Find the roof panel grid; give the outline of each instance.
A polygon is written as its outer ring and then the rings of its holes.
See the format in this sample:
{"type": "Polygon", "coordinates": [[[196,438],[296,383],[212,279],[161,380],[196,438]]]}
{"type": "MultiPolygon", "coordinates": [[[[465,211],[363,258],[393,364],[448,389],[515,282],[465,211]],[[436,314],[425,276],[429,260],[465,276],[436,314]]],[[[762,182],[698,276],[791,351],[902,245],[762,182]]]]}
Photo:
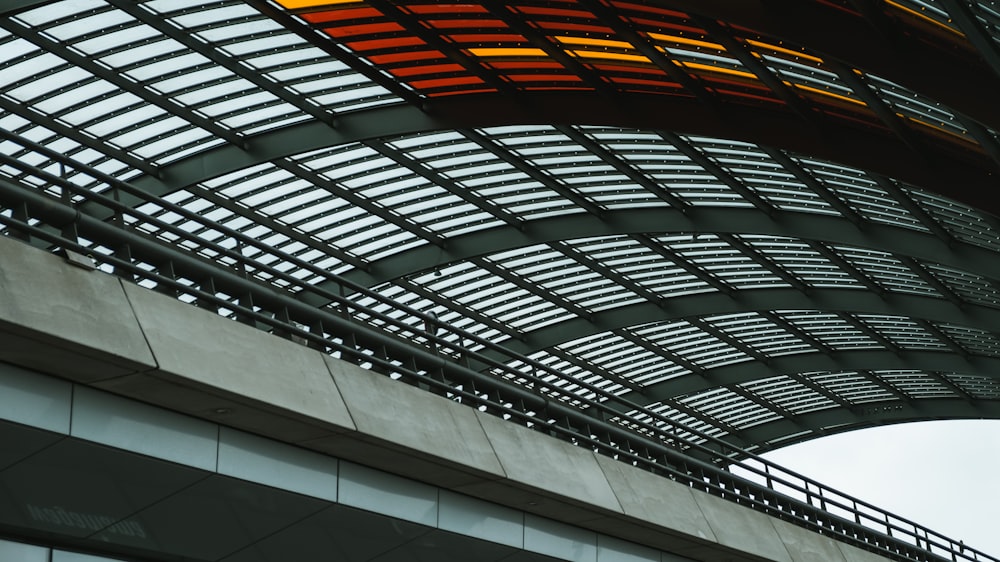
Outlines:
{"type": "Polygon", "coordinates": [[[793,159],[797,163],[861,216],[868,221],[916,230],[923,232],[931,231],[905,207],[903,203],[880,186],[878,180],[858,169],[838,165],[834,163],[796,154],[793,159]]]}
{"type": "Polygon", "coordinates": [[[710,91],[749,104],[783,105],[782,100],[750,69],[741,60],[738,54],[731,52],[705,29],[701,23],[682,13],[654,8],[645,10],[641,5],[632,3],[617,3],[624,11],[626,18],[663,57],[658,64],[676,64],[689,76],[688,80],[695,79],[699,85],[710,91]],[[664,58],[671,63],[663,63],[664,58]]]}
{"type": "MultiPolygon", "coordinates": [[[[13,132],[6,125],[12,125],[20,119],[5,119],[0,111],[0,145],[0,154],[17,161],[20,165],[5,165],[2,174],[16,181],[20,181],[28,177],[31,169],[37,169],[95,193],[101,193],[110,189],[108,183],[97,178],[90,170],[125,181],[137,175],[136,171],[123,162],[111,158],[100,152],[84,146],[70,139],[45,131],[47,135],[37,144],[24,138],[21,134],[32,136],[39,131],[25,130],[15,126],[13,132]],[[81,164],[79,165],[67,165],[67,161],[81,164]]],[[[74,199],[79,199],[80,195],[74,195],[74,199]]]]}
{"type": "Polygon", "coordinates": [[[835,350],[862,349],[880,349],[885,347],[860,329],[837,314],[823,311],[780,311],[775,311],[776,316],[798,329],[807,334],[822,345],[835,350]]]}
{"type": "Polygon", "coordinates": [[[981,28],[986,32],[993,43],[1000,47],[1000,14],[1000,8],[993,3],[979,2],[975,2],[970,4],[969,8],[981,28]]]}
{"type": "Polygon", "coordinates": [[[646,291],[656,295],[660,298],[673,298],[696,294],[712,292],[717,291],[712,286],[693,275],[688,273],[682,267],[672,267],[662,262],[656,262],[650,267],[644,268],[640,271],[628,271],[628,268],[623,269],[623,273],[627,273],[629,278],[646,291]]]}
{"type": "Polygon", "coordinates": [[[761,405],[748,400],[727,388],[720,388],[700,394],[678,398],[677,402],[695,410],[714,419],[723,419],[728,424],[737,429],[746,429],[761,424],[777,420],[781,418],[778,413],[761,405]]]}
{"type": "Polygon", "coordinates": [[[421,273],[410,278],[412,282],[416,283],[434,293],[439,294],[453,300],[461,295],[473,295],[479,291],[494,292],[491,288],[499,283],[497,278],[484,269],[471,262],[460,262],[433,269],[433,271],[421,273]]]}
{"type": "Polygon", "coordinates": [[[931,216],[956,239],[995,251],[1000,251],[1000,226],[997,219],[979,212],[967,206],[928,192],[914,190],[909,192],[910,196],[931,216]]]}
{"type": "Polygon", "coordinates": [[[489,287],[490,293],[471,295],[457,298],[456,302],[509,327],[514,330],[536,329],[575,317],[572,313],[512,283],[502,282],[489,287]]]}
{"type": "Polygon", "coordinates": [[[637,377],[632,373],[639,373],[656,367],[655,363],[662,362],[663,358],[647,349],[637,349],[630,340],[616,334],[607,332],[559,345],[556,349],[565,351],[608,372],[618,375],[623,380],[635,381],[637,377]]]}
{"type": "Polygon", "coordinates": [[[708,316],[701,318],[704,322],[744,345],[755,354],[760,354],[764,356],[775,356],[812,351],[816,351],[816,347],[812,342],[805,341],[776,324],[769,319],[757,313],[741,313],[716,316],[708,316]]]}
{"type": "Polygon", "coordinates": [[[534,364],[529,366],[522,363],[516,362],[503,371],[496,371],[506,377],[525,385],[531,385],[543,393],[582,406],[581,400],[597,401],[600,392],[613,394],[620,390],[620,385],[560,357],[542,353],[528,357],[534,364]],[[531,382],[529,377],[540,379],[540,383],[531,382]],[[525,375],[519,379],[515,372],[521,372],[525,375]]]}
{"type": "Polygon", "coordinates": [[[880,379],[898,389],[913,398],[953,398],[957,395],[943,382],[939,378],[923,372],[906,370],[880,371],[876,374],[880,379]]]}
{"type": "MultiPolygon", "coordinates": [[[[301,246],[340,256],[350,255],[367,238],[362,234],[366,229],[379,226],[378,220],[363,215],[361,210],[327,192],[315,190],[313,186],[287,171],[268,164],[257,168],[207,182],[198,187],[199,196],[209,199],[213,208],[226,208],[244,217],[252,217],[254,221],[244,218],[247,224],[267,225],[270,230],[279,230],[290,240],[301,246]],[[338,240],[338,247],[328,245],[329,240],[338,240]]],[[[331,271],[341,271],[344,266],[339,264],[331,271]]]]}
{"type": "MultiPolygon", "coordinates": [[[[571,246],[579,248],[591,259],[635,285],[647,299],[679,297],[685,295],[715,291],[714,287],[679,265],[677,265],[644,243],[629,237],[620,236],[567,242],[571,246]]],[[[686,236],[673,236],[654,239],[663,247],[691,239],[686,236]]]]}
{"type": "Polygon", "coordinates": [[[830,246],[838,255],[879,286],[891,292],[939,297],[942,295],[918,274],[892,254],[872,249],[847,247],[843,246],[830,246]]]}
{"type": "Polygon", "coordinates": [[[970,375],[959,373],[941,373],[948,381],[957,386],[974,399],[979,400],[994,400],[1000,398],[1000,381],[986,376],[970,375]]]}
{"type": "Polygon", "coordinates": [[[838,211],[820,196],[791,171],[773,158],[768,152],[753,144],[715,139],[689,136],[684,138],[729,174],[766,201],[775,208],[788,211],[807,212],[831,215],[839,215],[838,211]]]}
{"type": "MultiPolygon", "coordinates": [[[[838,14],[866,28],[857,45],[810,50],[734,8],[653,2],[614,0],[519,0],[509,3],[228,0],[180,3],[170,0],[31,0],[37,9],[16,8],[0,27],[0,216],[12,235],[29,237],[20,220],[44,227],[29,234],[37,244],[72,228],[40,222],[39,193],[54,206],[70,202],[82,220],[125,225],[109,240],[79,240],[96,248],[105,271],[136,278],[111,262],[126,257],[122,241],[137,235],[204,260],[135,259],[139,272],[161,269],[165,286],[178,263],[214,267],[207,277],[269,292],[249,306],[245,293],[179,273],[179,297],[244,322],[248,313],[293,314],[257,308],[275,293],[339,313],[364,329],[383,329],[410,346],[387,360],[428,375],[419,358],[426,351],[520,385],[577,408],[603,402],[617,422],[653,439],[672,439],[652,428],[688,423],[676,432],[700,441],[698,429],[754,451],[874,423],[853,405],[886,405],[892,421],[941,412],[973,412],[973,400],[1000,400],[988,370],[1000,347],[983,319],[998,307],[994,253],[1000,252],[998,220],[967,206],[992,184],[982,151],[996,151],[995,126],[974,92],[947,92],[948,64],[931,64],[917,78],[859,52],[890,33],[932,62],[962,61],[974,38],[958,38],[938,55],[917,45],[935,18],[919,15],[946,2],[857,7],[849,2],[811,2],[795,9],[838,14]],[[122,194],[132,208],[117,213],[97,192],[122,194]],[[796,372],[842,365],[862,368],[869,361],[880,370],[796,372]],[[963,197],[963,205],[924,190],[963,197]],[[938,172],[920,176],[924,161],[938,172]]],[[[976,59],[955,67],[989,69],[989,61],[976,59]]],[[[901,69],[920,62],[900,48],[901,69]]],[[[150,278],[142,285],[169,290],[150,278]]]]}
{"type": "MultiPolygon", "coordinates": [[[[72,139],[60,135],[45,127],[37,126],[17,115],[9,114],[0,109],[0,138],[4,139],[0,145],[0,153],[17,159],[22,155],[32,155],[34,166],[43,169],[54,170],[64,163],[58,174],[85,187],[88,182],[77,182],[76,177],[104,174],[124,181],[139,176],[142,172],[107,154],[84,145],[72,139]]],[[[98,193],[103,189],[104,183],[97,182],[89,188],[98,193]]]]}
{"type": "Polygon", "coordinates": [[[584,314],[632,302],[640,302],[642,298],[626,288],[605,277],[581,262],[570,252],[558,249],[548,249],[530,253],[509,253],[506,257],[499,255],[489,259],[520,279],[528,286],[537,288],[551,296],[550,300],[567,308],[584,314]]]}
{"type": "Polygon", "coordinates": [[[947,267],[937,264],[925,264],[926,269],[965,302],[994,307],[1000,307],[1000,289],[997,281],[969,272],[947,267]]]}
{"type": "Polygon", "coordinates": [[[605,149],[639,173],[653,182],[657,187],[689,204],[734,207],[752,207],[752,204],[721,182],[717,177],[676,147],[666,142],[660,134],[642,131],[586,128],[587,133],[605,149]]]}
{"type": "Polygon", "coordinates": [[[995,357],[1000,356],[1000,339],[995,333],[969,327],[943,323],[936,325],[942,332],[964,349],[973,354],[995,357]]]}
{"type": "Polygon", "coordinates": [[[816,244],[793,238],[758,235],[740,235],[735,237],[745,243],[761,256],[785,270],[806,285],[817,288],[832,287],[863,289],[865,285],[849,273],[820,253],[814,246],[816,244]]]}
{"type": "Polygon", "coordinates": [[[768,379],[741,384],[739,387],[780,409],[796,415],[837,407],[837,403],[793,379],[786,376],[781,376],[768,379]]]}
{"type": "Polygon", "coordinates": [[[308,43],[279,24],[242,4],[216,2],[215,7],[180,7],[175,3],[156,2],[143,5],[146,9],[191,34],[237,63],[256,70],[274,82],[276,86],[302,97],[296,103],[301,104],[303,100],[327,112],[342,112],[360,108],[401,102],[386,89],[360,74],[349,69],[347,65],[308,43]]]}
{"type": "MultiPolygon", "coordinates": [[[[181,120],[170,114],[173,105],[156,97],[163,93],[154,89],[152,84],[135,82],[125,69],[111,66],[97,53],[87,53],[81,48],[98,48],[103,45],[112,51],[123,48],[117,43],[107,45],[86,43],[87,34],[82,36],[85,44],[81,46],[71,42],[56,48],[52,33],[72,36],[77,34],[59,26],[32,28],[27,22],[40,18],[31,10],[5,23],[9,31],[20,34],[24,40],[36,44],[38,56],[33,58],[29,67],[22,67],[35,85],[26,92],[7,90],[5,96],[30,96],[34,102],[43,103],[50,98],[59,96],[61,108],[53,108],[52,118],[112,147],[133,150],[145,143],[159,141],[178,135],[188,135],[161,145],[162,152],[142,155],[155,162],[173,160],[173,154],[194,147],[202,150],[216,144],[218,140],[205,130],[207,122],[193,123],[181,120]],[[46,76],[59,77],[60,85],[54,88],[44,88],[41,80],[46,76]],[[60,69],[72,68],[73,76],[59,75],[60,69]],[[141,135],[123,136],[149,126],[141,135]],[[158,104],[150,103],[155,98],[158,104]]],[[[125,24],[134,36],[130,45],[147,43],[155,38],[155,31],[133,21],[125,24]]],[[[116,21],[129,17],[112,10],[99,10],[99,16],[109,18],[113,28],[116,21]]],[[[51,22],[52,13],[48,12],[42,21],[51,22]]],[[[67,24],[73,30],[75,25],[67,24]]]]}
{"type": "Polygon", "coordinates": [[[646,411],[628,412],[627,420],[635,420],[640,423],[650,424],[664,429],[668,435],[676,437],[680,447],[688,447],[687,443],[703,444],[707,440],[698,433],[715,437],[722,437],[730,433],[717,421],[709,419],[702,415],[696,416],[685,411],[678,403],[655,403],[647,406],[646,411]]]}
{"type": "Polygon", "coordinates": [[[897,347],[903,349],[944,351],[949,349],[948,344],[935,335],[928,331],[915,320],[908,317],[859,314],[853,316],[897,347]]]}
{"type": "Polygon", "coordinates": [[[781,277],[751,257],[745,254],[722,238],[713,234],[695,234],[686,242],[677,242],[669,248],[673,252],[701,270],[714,276],[736,289],[747,289],[771,287],[790,287],[789,283],[781,277]]]}
{"type": "Polygon", "coordinates": [[[681,360],[700,369],[708,369],[725,365],[754,360],[745,350],[737,348],[694,325],[686,321],[657,324],[639,329],[635,329],[635,333],[654,343],[681,360]]]}
{"type": "Polygon", "coordinates": [[[616,361],[626,351],[635,351],[635,349],[628,349],[630,345],[628,338],[619,333],[603,332],[598,334],[593,334],[556,346],[557,349],[566,349],[573,348],[575,353],[596,363],[610,358],[616,361]]]}
{"type": "Polygon", "coordinates": [[[951,16],[938,0],[895,0],[885,3],[886,11],[890,16],[906,19],[913,22],[939,30],[956,37],[964,37],[961,31],[955,24],[951,16]]]}
{"type": "MultiPolygon", "coordinates": [[[[409,29],[399,24],[400,20],[428,26],[432,29],[443,29],[434,22],[452,21],[459,28],[468,28],[480,32],[503,34],[510,27],[501,20],[488,18],[485,9],[460,5],[443,5],[445,12],[425,13],[417,7],[385,5],[376,6],[366,2],[357,2],[342,6],[319,6],[303,11],[298,9],[295,17],[305,24],[344,46],[348,51],[372,64],[383,65],[388,73],[414,90],[433,96],[463,91],[470,86],[480,91],[496,91],[480,74],[448,56],[457,53],[451,43],[431,34],[409,29]]],[[[463,53],[461,59],[471,66],[471,53],[463,53]]],[[[279,1],[282,6],[291,7],[291,3],[279,1]]]]}
{"type": "Polygon", "coordinates": [[[794,47],[785,41],[766,40],[759,36],[742,38],[747,48],[763,65],[766,71],[771,73],[795,95],[815,105],[830,117],[850,120],[869,128],[884,129],[885,125],[869,107],[863,96],[859,95],[840,73],[853,72],[852,69],[833,68],[819,56],[800,47],[794,47]]]}
{"type": "Polygon", "coordinates": [[[839,372],[813,372],[801,373],[802,377],[822,387],[853,404],[862,404],[870,402],[879,402],[893,399],[898,396],[888,389],[872,373],[864,374],[853,371],[841,371],[839,372]]]}
{"type": "Polygon", "coordinates": [[[868,84],[879,93],[881,98],[893,109],[896,114],[903,118],[909,123],[921,128],[926,129],[950,139],[975,144],[975,139],[971,137],[967,128],[958,116],[940,103],[877,76],[867,75],[868,84]]]}

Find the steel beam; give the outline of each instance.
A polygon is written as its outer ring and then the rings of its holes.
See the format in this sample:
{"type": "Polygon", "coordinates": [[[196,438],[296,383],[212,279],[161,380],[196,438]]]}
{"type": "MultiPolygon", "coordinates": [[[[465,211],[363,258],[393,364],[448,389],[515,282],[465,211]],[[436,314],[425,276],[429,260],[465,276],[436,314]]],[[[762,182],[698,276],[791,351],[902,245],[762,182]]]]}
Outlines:
{"type": "Polygon", "coordinates": [[[957,47],[967,46],[968,50],[942,48],[940,43],[925,40],[920,30],[898,24],[886,18],[878,18],[892,27],[890,36],[881,32],[877,25],[871,25],[865,15],[840,8],[836,3],[798,0],[764,0],[733,2],[729,0],[648,0],[649,4],[693,14],[698,14],[761,33],[762,38],[803,47],[828,59],[838,60],[926,95],[995,129],[1000,128],[1000,115],[993,97],[982,93],[1000,91],[1000,78],[987,63],[967,55],[974,45],[955,42],[957,47]]]}
{"type": "Polygon", "coordinates": [[[969,304],[960,307],[944,299],[906,294],[887,294],[880,297],[867,291],[848,289],[814,289],[807,294],[795,289],[773,288],[737,291],[731,297],[720,293],[706,293],[665,300],[656,303],[644,302],[601,311],[588,316],[556,323],[524,334],[521,339],[506,342],[505,347],[517,353],[528,355],[550,347],[622,328],[715,315],[782,310],[815,310],[819,311],[899,316],[973,328],[989,332],[995,331],[1000,324],[1000,309],[969,304]]]}
{"type": "MultiPolygon", "coordinates": [[[[454,96],[428,102],[421,107],[407,106],[381,107],[340,115],[335,129],[314,120],[245,139],[242,146],[222,145],[162,167],[159,177],[144,176],[133,183],[157,197],[224,174],[273,160],[336,145],[421,132],[538,123],[571,123],[647,129],[734,139],[808,155],[898,179],[1000,216],[1000,198],[995,197],[995,164],[985,155],[976,160],[941,157],[932,166],[899,140],[844,124],[829,124],[822,132],[801,125],[801,120],[789,114],[745,106],[732,106],[723,120],[703,104],[689,99],[645,94],[623,94],[613,99],[586,93],[536,93],[514,97],[487,95],[454,96]]],[[[83,210],[103,219],[99,211],[83,210]]]]}
{"type": "Polygon", "coordinates": [[[866,225],[862,231],[844,218],[797,212],[776,211],[769,217],[754,209],[698,207],[685,212],[669,208],[618,209],[605,211],[601,218],[582,213],[526,221],[520,229],[502,226],[473,232],[449,238],[445,248],[429,245],[410,249],[371,263],[367,271],[355,270],[343,274],[348,281],[365,286],[372,286],[423,271],[431,271],[447,264],[520,248],[585,237],[628,235],[661,235],[708,232],[719,234],[756,234],[796,238],[821,243],[872,249],[976,273],[991,279],[1000,280],[1000,263],[993,252],[979,246],[955,241],[950,243],[934,235],[903,228],[879,224],[866,225]]]}
{"type": "MultiPolygon", "coordinates": [[[[773,357],[766,363],[759,361],[746,361],[704,370],[700,374],[680,376],[645,387],[642,393],[625,393],[620,396],[623,401],[644,404],[651,404],[685,395],[696,394],[717,387],[726,387],[787,374],[822,371],[841,372],[903,370],[953,372],[969,375],[975,375],[1000,381],[1000,357],[971,356],[966,358],[954,353],[939,351],[903,351],[897,354],[886,350],[849,350],[826,353],[804,353],[773,357]]],[[[624,412],[628,411],[627,406],[613,405],[614,409],[624,412]]]]}
{"type": "MultiPolygon", "coordinates": [[[[959,399],[926,399],[914,403],[884,402],[873,402],[860,405],[853,409],[833,408],[797,415],[794,424],[791,420],[781,419],[741,430],[741,438],[758,445],[752,452],[758,454],[815,438],[883,425],[924,421],[953,420],[974,418],[983,419],[1000,419],[1000,401],[978,401],[973,403],[959,399]]],[[[735,444],[737,440],[726,437],[735,444]]]]}

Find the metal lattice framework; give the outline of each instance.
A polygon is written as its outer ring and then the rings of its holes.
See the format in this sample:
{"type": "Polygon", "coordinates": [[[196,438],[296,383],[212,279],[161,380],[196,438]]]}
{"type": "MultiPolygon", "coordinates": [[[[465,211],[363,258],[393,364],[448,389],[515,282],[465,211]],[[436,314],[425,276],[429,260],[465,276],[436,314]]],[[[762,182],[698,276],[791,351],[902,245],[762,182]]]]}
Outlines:
{"type": "MultiPolygon", "coordinates": [[[[934,419],[1000,418],[1000,204],[997,190],[1000,159],[1000,11],[992,2],[956,0],[828,0],[712,1],[524,0],[501,3],[359,0],[12,0],[0,12],[0,212],[5,233],[41,245],[90,252],[104,269],[251,323],[279,317],[313,336],[331,335],[281,307],[269,309],[253,291],[223,287],[213,268],[318,309],[325,309],[446,359],[588,413],[599,403],[609,409],[596,417],[624,427],[669,427],[705,444],[716,438],[736,448],[721,457],[735,459],[815,437],[880,424],[934,419]]],[[[405,362],[369,349],[370,367],[405,362]]],[[[361,345],[344,335],[337,345],[361,345]]]]}

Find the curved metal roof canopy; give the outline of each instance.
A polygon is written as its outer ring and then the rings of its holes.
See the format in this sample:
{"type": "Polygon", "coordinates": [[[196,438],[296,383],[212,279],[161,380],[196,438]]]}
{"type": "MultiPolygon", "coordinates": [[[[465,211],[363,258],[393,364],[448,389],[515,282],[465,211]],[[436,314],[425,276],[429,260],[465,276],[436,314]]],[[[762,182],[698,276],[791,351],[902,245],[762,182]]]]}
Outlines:
{"type": "Polygon", "coordinates": [[[1000,115],[1000,14],[991,3],[950,0],[699,1],[529,0],[499,3],[360,0],[149,0],[7,1],[0,24],[0,210],[5,232],[37,242],[86,249],[109,271],[130,262],[137,281],[204,305],[207,294],[223,315],[281,315],[122,240],[100,239],[96,222],[197,256],[196,260],[379,328],[445,356],[478,352],[469,365],[580,407],[607,402],[623,425],[674,423],[756,452],[827,434],[885,423],[954,418],[1000,418],[1000,198],[997,191],[1000,115]],[[540,373],[546,388],[510,373],[540,373]],[[80,213],[54,213],[57,204],[80,213]]]}

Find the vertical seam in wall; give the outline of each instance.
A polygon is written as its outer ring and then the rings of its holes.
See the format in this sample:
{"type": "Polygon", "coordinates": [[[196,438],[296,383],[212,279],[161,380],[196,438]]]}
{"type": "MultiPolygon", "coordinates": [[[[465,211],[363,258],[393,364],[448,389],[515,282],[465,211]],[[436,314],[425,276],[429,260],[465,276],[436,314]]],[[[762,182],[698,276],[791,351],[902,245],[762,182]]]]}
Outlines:
{"type": "Polygon", "coordinates": [[[69,416],[66,437],[71,437],[73,434],[73,427],[75,416],[75,407],[76,405],[75,400],[77,385],[76,383],[70,383],[69,410],[69,416]]]}
{"type": "Polygon", "coordinates": [[[435,490],[437,490],[437,509],[434,510],[434,529],[441,529],[441,486],[434,486],[435,490]]]}
{"type": "MultiPolygon", "coordinates": [[[[774,524],[775,520],[774,518],[769,516],[768,519],[769,524],[770,524],[779,540],[784,551],[788,556],[788,560],[792,561],[796,560],[792,553],[788,548],[786,544],[785,539],[774,524]]],[[[838,551],[843,555],[839,548],[838,547],[838,551]]],[[[817,536],[821,536],[817,532],[817,536]]]]}
{"type": "MultiPolygon", "coordinates": [[[[473,407],[473,417],[483,434],[497,462],[500,472],[500,478],[503,480],[509,481],[510,477],[507,473],[503,460],[494,446],[490,435],[487,429],[482,423],[481,416],[488,416],[497,417],[490,414],[484,413],[473,407]]],[[[497,418],[506,423],[510,423],[498,417],[497,418]]]]}
{"type": "Polygon", "coordinates": [[[215,425],[216,429],[216,448],[215,455],[214,472],[219,475],[219,470],[221,450],[221,425],[216,423],[215,425]]]}
{"type": "Polygon", "coordinates": [[[119,278],[116,278],[126,302],[127,303],[141,335],[146,345],[152,359],[154,365],[149,369],[135,371],[138,372],[146,372],[159,369],[159,362],[151,345],[145,333],[144,327],[129,296],[125,286],[125,281],[119,278]]]}
{"type": "MultiPolygon", "coordinates": [[[[358,424],[351,410],[351,405],[339,387],[328,360],[333,358],[319,351],[313,350],[313,352],[320,355],[320,361],[326,370],[334,389],[344,405],[345,411],[349,419],[354,431],[359,432],[358,424]]],[[[338,463],[338,483],[339,481],[340,467],[338,463]]],[[[338,489],[338,503],[339,501],[339,487],[338,489]]]]}
{"type": "MultiPolygon", "coordinates": [[[[592,452],[596,463],[607,484],[609,489],[612,493],[619,508],[619,510],[622,515],[626,515],[623,503],[618,496],[618,493],[608,476],[608,474],[599,458],[598,459],[599,454],[595,452],[592,452]]],[[[616,460],[615,460],[615,462],[621,462],[616,460]]]]}
{"type": "Polygon", "coordinates": [[[334,459],[334,463],[336,474],[335,482],[334,484],[335,488],[334,495],[334,504],[341,505],[340,497],[341,475],[342,471],[341,464],[341,459],[338,457],[329,457],[334,459]]]}
{"type": "Polygon", "coordinates": [[[523,551],[527,551],[526,535],[527,527],[527,513],[523,510],[519,510],[521,518],[522,529],[521,550],[523,551]]]}

